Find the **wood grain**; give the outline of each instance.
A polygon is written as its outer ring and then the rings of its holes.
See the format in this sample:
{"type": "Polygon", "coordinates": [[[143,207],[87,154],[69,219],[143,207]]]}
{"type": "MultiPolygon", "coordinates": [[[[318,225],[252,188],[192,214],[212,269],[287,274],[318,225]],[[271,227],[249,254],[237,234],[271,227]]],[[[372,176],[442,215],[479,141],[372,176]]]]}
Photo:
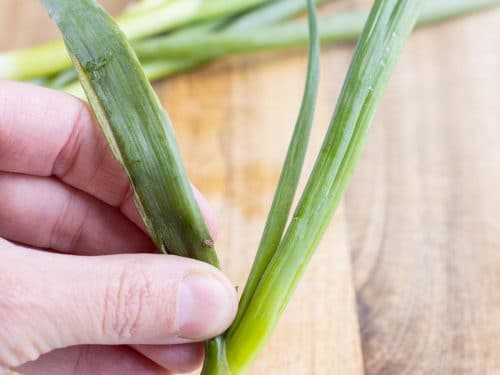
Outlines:
{"type": "Polygon", "coordinates": [[[349,240],[352,251],[366,373],[371,374],[500,374],[500,195],[500,130],[499,123],[500,51],[496,47],[500,41],[498,33],[490,33],[500,23],[500,11],[498,10],[419,31],[412,37],[399,64],[377,118],[362,161],[345,200],[349,240]]]}
{"type": "MultiPolygon", "coordinates": [[[[305,52],[270,54],[231,59],[157,85],[158,92],[174,123],[191,179],[213,204],[219,218],[219,236],[217,243],[224,269],[238,286],[243,286],[257,247],[299,106],[304,83],[306,64],[305,52]]],[[[340,210],[278,327],[274,336],[252,372],[258,374],[363,374],[363,367],[349,252],[346,240],[344,214],[340,210]]],[[[14,12],[22,24],[12,25],[10,33],[16,37],[5,37],[0,43],[1,48],[18,47],[54,37],[57,33],[35,0],[4,0],[0,6],[0,18],[8,22],[14,12]],[[25,26],[36,23],[36,30],[25,26]]],[[[326,52],[323,59],[324,80],[321,89],[312,146],[313,154],[318,150],[351,53],[351,47],[326,52]]],[[[120,8],[120,1],[102,1],[114,11],[120,8]]],[[[309,169],[313,161],[311,156],[306,164],[309,169]]]]}

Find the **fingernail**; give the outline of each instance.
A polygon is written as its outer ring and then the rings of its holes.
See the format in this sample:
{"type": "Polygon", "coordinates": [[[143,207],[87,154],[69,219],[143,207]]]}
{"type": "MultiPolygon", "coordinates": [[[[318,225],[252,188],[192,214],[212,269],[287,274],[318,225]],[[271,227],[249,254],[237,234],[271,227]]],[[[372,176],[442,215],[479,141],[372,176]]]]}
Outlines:
{"type": "Polygon", "coordinates": [[[193,340],[200,340],[209,338],[224,332],[230,324],[234,318],[236,307],[235,299],[236,300],[234,288],[228,283],[214,276],[195,274],[190,274],[182,281],[179,291],[179,304],[178,308],[179,326],[179,335],[183,338],[193,340]]]}

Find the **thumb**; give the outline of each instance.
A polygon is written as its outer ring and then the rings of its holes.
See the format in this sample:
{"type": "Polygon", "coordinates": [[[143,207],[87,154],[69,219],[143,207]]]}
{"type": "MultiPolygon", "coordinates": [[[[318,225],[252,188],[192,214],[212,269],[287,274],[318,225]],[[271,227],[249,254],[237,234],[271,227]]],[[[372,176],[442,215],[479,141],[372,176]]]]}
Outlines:
{"type": "Polygon", "coordinates": [[[203,340],[221,333],[228,327],[235,315],[237,303],[235,289],[226,277],[218,270],[201,262],[173,256],[148,254],[81,257],[40,252],[16,246],[5,241],[0,241],[0,367],[16,367],[45,353],[58,348],[82,344],[118,345],[123,344],[174,344],[203,340]]]}

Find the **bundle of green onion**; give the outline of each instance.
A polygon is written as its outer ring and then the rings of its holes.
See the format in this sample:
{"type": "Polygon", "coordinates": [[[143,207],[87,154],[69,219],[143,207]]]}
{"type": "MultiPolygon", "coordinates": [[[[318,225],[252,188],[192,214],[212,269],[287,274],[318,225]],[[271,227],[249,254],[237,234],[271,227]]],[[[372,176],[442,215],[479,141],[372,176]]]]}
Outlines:
{"type": "MultiPolygon", "coordinates": [[[[307,22],[293,19],[305,10],[305,0],[139,0],[115,20],[133,44],[148,78],[152,81],[158,80],[183,71],[189,70],[229,54],[246,53],[263,50],[303,47],[308,41],[307,22]]],[[[54,42],[22,50],[0,53],[0,78],[34,81],[48,87],[60,89],[84,99],[84,94],[62,42],[54,42]]],[[[324,14],[318,19],[320,41],[326,44],[334,44],[357,39],[368,16],[368,10],[359,10],[333,14],[324,14]]],[[[500,0],[431,0],[425,5],[418,20],[419,25],[435,23],[500,4],[500,0]]],[[[335,0],[313,0],[317,5],[335,0]]]]}
{"type": "Polygon", "coordinates": [[[192,67],[226,54],[268,48],[296,46],[306,42],[309,33],[309,63],[303,101],[261,242],[233,324],[224,334],[207,342],[203,374],[242,374],[248,369],[269,338],[323,234],[346,188],[361,150],[377,106],[399,54],[419,15],[422,23],[432,22],[497,3],[492,0],[434,0],[421,12],[424,0],[376,0],[369,13],[359,12],[316,18],[313,0],[307,0],[309,23],[282,20],[301,11],[306,5],[306,0],[265,1],[261,0],[145,0],[128,10],[119,20],[120,27],[92,0],[41,0],[62,32],[69,56],[58,43],[0,56],[0,71],[3,77],[44,80],[45,84],[57,87],[71,85],[72,78],[78,78],[112,151],[129,176],[138,208],[151,236],[160,251],[198,259],[219,266],[213,243],[193,196],[170,122],[147,80],[192,67]],[[290,213],[305,155],[314,111],[318,80],[319,40],[338,42],[359,36],[359,41],[324,142],[300,199],[290,218],[290,213]],[[137,56],[125,35],[132,39],[137,56]],[[164,36],[148,37],[174,30],[164,36]],[[72,61],[75,73],[69,69],[72,61]]]}

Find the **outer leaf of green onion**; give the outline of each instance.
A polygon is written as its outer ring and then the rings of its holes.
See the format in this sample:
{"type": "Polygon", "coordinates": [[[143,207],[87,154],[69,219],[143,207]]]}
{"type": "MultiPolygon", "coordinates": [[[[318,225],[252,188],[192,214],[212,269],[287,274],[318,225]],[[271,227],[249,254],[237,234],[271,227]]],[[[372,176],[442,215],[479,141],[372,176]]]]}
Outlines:
{"type": "Polygon", "coordinates": [[[65,0],[41,0],[60,29],[92,108],[115,156],[123,166],[129,177],[135,200],[145,224],[156,245],[164,252],[195,258],[218,266],[218,262],[210,235],[194,198],[179,152],[171,124],[124,35],[109,16],[92,0],[69,1],[65,0]]]}

